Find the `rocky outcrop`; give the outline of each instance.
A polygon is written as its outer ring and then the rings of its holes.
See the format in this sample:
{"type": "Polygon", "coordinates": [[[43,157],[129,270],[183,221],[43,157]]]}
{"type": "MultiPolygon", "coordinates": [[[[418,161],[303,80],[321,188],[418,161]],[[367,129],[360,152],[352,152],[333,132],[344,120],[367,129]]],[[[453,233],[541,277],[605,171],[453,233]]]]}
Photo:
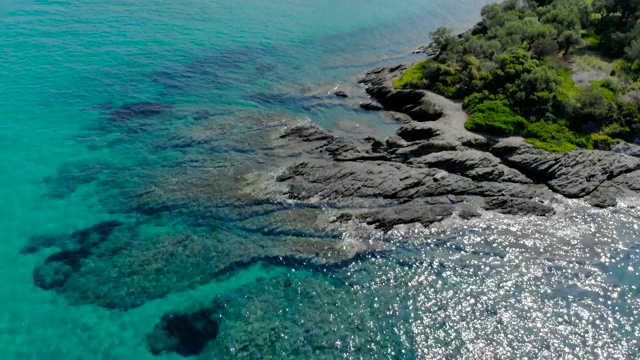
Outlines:
{"type": "Polygon", "coordinates": [[[633,144],[629,143],[619,143],[614,146],[612,150],[613,152],[623,154],[630,155],[628,156],[640,157],[640,145],[633,144]]]}
{"type": "Polygon", "coordinates": [[[518,171],[503,164],[501,160],[490,153],[474,150],[462,150],[460,151],[447,151],[435,152],[419,157],[411,159],[407,162],[416,167],[437,168],[469,178],[475,181],[487,181],[512,183],[531,184],[533,181],[518,171]]]}
{"type": "MultiPolygon", "coordinates": [[[[555,211],[547,204],[553,201],[553,194],[549,189],[535,185],[532,180],[517,170],[504,164],[501,159],[488,152],[471,149],[459,144],[460,151],[432,149],[428,154],[407,159],[403,156],[397,156],[398,149],[385,147],[379,150],[381,154],[352,145],[342,146],[325,156],[298,162],[290,166],[277,177],[276,181],[285,185],[285,196],[294,201],[353,209],[364,209],[355,217],[386,231],[397,225],[413,223],[419,223],[425,226],[462,212],[467,217],[482,209],[498,211],[507,214],[549,215],[555,211]],[[385,159],[374,158],[385,154],[385,159]],[[360,154],[357,158],[351,154],[360,154]]],[[[323,136],[325,140],[314,149],[327,149],[337,142],[344,143],[348,140],[323,136]]],[[[287,136],[305,136],[319,138],[316,133],[320,128],[313,131],[307,130],[286,131],[287,136]]],[[[433,137],[435,132],[430,132],[425,138],[433,137]]],[[[402,146],[414,146],[406,142],[402,146]]],[[[315,127],[307,124],[302,127],[315,127]]]]}
{"type": "Polygon", "coordinates": [[[591,205],[599,207],[607,207],[616,206],[618,198],[637,195],[639,181],[640,159],[632,156],[617,152],[576,150],[566,154],[552,154],[512,139],[507,139],[499,142],[490,150],[502,159],[508,165],[519,170],[538,183],[542,183],[548,186],[551,190],[569,198],[587,198],[591,205]]]}
{"type": "Polygon", "coordinates": [[[511,215],[551,216],[556,212],[552,206],[558,194],[570,198],[585,198],[591,205],[602,207],[615,206],[620,195],[637,195],[640,182],[636,172],[640,170],[640,159],[633,156],[635,148],[620,148],[615,152],[578,150],[567,154],[556,154],[535,148],[518,138],[500,139],[489,138],[468,132],[464,127],[466,116],[460,104],[423,90],[398,90],[393,87],[393,81],[407,66],[398,66],[391,68],[380,68],[367,73],[361,81],[370,95],[389,112],[386,116],[401,124],[394,136],[385,140],[371,139],[371,148],[363,148],[348,139],[337,137],[311,124],[297,126],[284,132],[283,138],[293,143],[317,143],[308,148],[308,154],[325,154],[305,158],[290,165],[275,178],[286,198],[302,203],[346,209],[337,221],[358,219],[385,231],[402,224],[417,223],[428,226],[445,218],[458,215],[462,218],[477,216],[479,210],[494,211],[511,215]]]}
{"type": "Polygon", "coordinates": [[[428,99],[427,91],[421,90],[397,90],[393,85],[392,80],[400,76],[407,66],[397,66],[390,68],[382,68],[374,70],[366,74],[360,82],[368,86],[367,93],[376,99],[386,110],[400,112],[408,115],[415,121],[431,121],[439,119],[444,115],[444,110],[436,104],[428,99]]]}
{"type": "MultiPolygon", "coordinates": [[[[586,198],[592,205],[602,207],[615,206],[619,197],[637,194],[638,172],[640,168],[640,147],[632,144],[618,144],[612,152],[578,150],[565,154],[556,154],[535,148],[518,138],[500,139],[487,138],[467,132],[464,128],[465,117],[459,104],[423,90],[400,90],[394,88],[393,81],[408,67],[397,67],[375,69],[365,75],[361,81],[366,87],[367,93],[389,110],[404,113],[414,121],[407,121],[397,130],[397,137],[386,140],[384,149],[410,167],[435,168],[464,177],[475,182],[496,182],[502,184],[539,184],[558,194],[570,198],[586,198]],[[415,111],[416,107],[425,110],[419,116],[415,111]],[[423,115],[428,112],[432,117],[423,115]]],[[[549,214],[546,210],[537,211],[532,207],[524,206],[525,212],[541,214],[549,214]]],[[[521,202],[501,201],[501,205],[510,206],[521,202]]],[[[494,201],[485,208],[495,210],[494,201]]],[[[506,210],[505,213],[519,213],[518,211],[506,210]]]]}
{"type": "Polygon", "coordinates": [[[582,150],[576,150],[566,154],[551,154],[546,151],[521,144],[505,142],[501,142],[492,148],[492,152],[502,158],[507,164],[522,171],[537,182],[545,183],[554,191],[571,198],[581,198],[589,195],[607,180],[611,180],[623,175],[640,169],[640,159],[635,158],[627,155],[597,150],[592,151],[582,150]]]}

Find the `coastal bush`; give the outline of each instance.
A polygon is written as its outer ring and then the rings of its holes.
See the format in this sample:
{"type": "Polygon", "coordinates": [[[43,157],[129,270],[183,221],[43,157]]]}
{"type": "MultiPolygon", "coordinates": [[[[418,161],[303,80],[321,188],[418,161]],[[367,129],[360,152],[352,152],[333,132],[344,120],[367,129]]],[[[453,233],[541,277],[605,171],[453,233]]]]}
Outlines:
{"type": "Polygon", "coordinates": [[[555,54],[558,52],[558,46],[557,42],[553,39],[549,38],[543,38],[541,39],[537,39],[532,43],[531,50],[534,58],[538,59],[542,59],[555,54]]]}
{"type": "Polygon", "coordinates": [[[423,88],[424,86],[424,73],[428,60],[426,60],[417,63],[405,71],[400,79],[395,80],[394,85],[395,87],[400,89],[423,88]]]}
{"type": "Polygon", "coordinates": [[[525,1],[509,0],[499,4],[486,5],[481,11],[482,20],[468,33],[456,37],[450,29],[440,28],[430,34],[434,44],[440,51],[436,56],[409,69],[395,84],[399,88],[424,88],[449,98],[463,99],[464,109],[471,115],[465,126],[470,130],[501,136],[520,135],[536,146],[552,151],[569,151],[574,148],[606,147],[610,139],[623,139],[629,141],[640,138],[640,114],[632,96],[640,87],[640,4],[639,0],[529,0],[525,1]],[[609,72],[615,77],[593,82],[589,85],[577,86],[572,78],[575,67],[587,70],[595,68],[609,72]],[[575,63],[569,60],[572,53],[577,54],[575,63]],[[614,60],[603,55],[615,56],[614,60]]]}
{"type": "Polygon", "coordinates": [[[509,136],[521,133],[528,126],[528,122],[522,117],[512,111],[505,100],[486,100],[472,107],[473,111],[465,126],[469,130],[500,136],[509,136]]]}
{"type": "Polygon", "coordinates": [[[427,88],[431,89],[435,92],[449,98],[458,98],[461,94],[460,88],[462,81],[462,75],[463,69],[456,63],[451,63],[443,64],[436,62],[428,62],[425,67],[424,76],[426,82],[427,88]]]}
{"type": "Polygon", "coordinates": [[[615,109],[612,103],[607,99],[609,91],[604,91],[593,86],[591,86],[582,90],[580,94],[576,97],[575,102],[566,106],[566,111],[570,126],[573,130],[580,131],[597,131],[600,125],[606,123],[608,119],[614,118],[615,109]]]}
{"type": "Polygon", "coordinates": [[[527,141],[535,146],[554,152],[568,152],[578,147],[587,148],[591,147],[589,140],[571,131],[563,124],[544,121],[540,121],[535,123],[529,124],[522,134],[527,140],[527,141]]]}
{"type": "Polygon", "coordinates": [[[593,145],[594,150],[595,149],[604,150],[611,150],[611,149],[617,141],[613,139],[613,138],[606,134],[591,134],[590,137],[590,141],[593,145]]]}
{"type": "Polygon", "coordinates": [[[533,138],[529,138],[525,141],[537,148],[545,150],[549,152],[558,153],[566,153],[576,149],[576,146],[567,142],[545,142],[538,139],[533,138]]]}
{"type": "Polygon", "coordinates": [[[441,27],[429,33],[433,46],[441,52],[449,51],[453,49],[459,45],[458,38],[454,34],[454,30],[450,28],[445,27],[441,27]]]}
{"type": "Polygon", "coordinates": [[[488,100],[490,100],[488,96],[489,95],[487,95],[483,93],[473,93],[465,98],[463,102],[463,107],[466,111],[467,113],[472,114],[476,112],[477,106],[488,100]]]}

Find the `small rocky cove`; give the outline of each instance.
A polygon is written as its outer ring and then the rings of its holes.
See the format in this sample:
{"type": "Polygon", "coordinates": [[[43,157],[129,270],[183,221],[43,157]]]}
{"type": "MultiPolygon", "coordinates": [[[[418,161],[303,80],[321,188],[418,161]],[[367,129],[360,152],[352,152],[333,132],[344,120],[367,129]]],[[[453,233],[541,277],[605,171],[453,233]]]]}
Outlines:
{"type": "MultiPolygon", "coordinates": [[[[334,351],[315,336],[316,328],[330,321],[314,314],[307,304],[290,304],[301,292],[313,302],[333,301],[332,292],[340,290],[342,302],[364,304],[371,301],[344,272],[363,258],[393,263],[385,255],[398,244],[390,234],[402,226],[428,228],[449,219],[461,222],[480,218],[486,213],[553,218],[563,198],[580,199],[597,208],[615,207],[619,198],[635,198],[640,191],[640,147],[632,144],[619,144],[614,151],[574,151],[563,155],[537,149],[518,138],[495,138],[469,132],[463,127],[466,117],[461,104],[423,90],[396,90],[391,83],[407,66],[373,69],[355,83],[332,91],[311,91],[307,94],[275,94],[302,103],[326,102],[331,106],[362,107],[363,111],[380,111],[385,120],[397,124],[395,134],[387,138],[331,130],[282,114],[267,115],[245,112],[222,115],[196,109],[187,111],[158,103],[130,104],[110,112],[106,122],[124,133],[138,134],[152,131],[171,119],[191,118],[192,124],[157,140],[155,147],[188,153],[162,168],[128,176],[137,179],[118,190],[119,201],[106,197],[104,203],[113,213],[135,215],[136,222],[106,221],[67,235],[34,236],[22,250],[26,255],[50,247],[59,248],[34,269],[33,280],[42,289],[55,291],[72,304],[91,304],[110,309],[127,311],[177,292],[185,292],[260,263],[297,270],[304,277],[286,276],[273,280],[261,279],[262,292],[248,288],[235,295],[222,296],[195,308],[168,311],[147,335],[146,344],[152,354],[173,353],[186,356],[208,353],[250,357],[276,347],[275,327],[250,330],[251,315],[279,322],[278,315],[270,314],[269,303],[292,305],[308,322],[301,331],[295,317],[285,325],[290,332],[303,331],[306,342],[292,345],[292,349],[321,349],[328,359],[334,351]],[[166,218],[177,219],[185,226],[159,233],[151,231],[166,218]],[[310,277],[330,275],[328,282],[310,277]]],[[[356,332],[362,341],[360,351],[373,340],[367,328],[358,323],[343,328],[344,339],[356,332]]],[[[104,179],[92,174],[86,181],[113,187],[113,179],[123,175],[115,170],[104,179]]],[[[467,264],[431,262],[428,268],[440,273],[467,264]]],[[[501,253],[480,249],[469,254],[504,257],[501,253]]],[[[352,316],[352,310],[336,304],[330,311],[352,316]]],[[[394,307],[397,293],[382,299],[394,307]]],[[[400,264],[414,264],[416,259],[403,260],[400,264]]],[[[364,260],[359,266],[376,266],[364,260]]]]}

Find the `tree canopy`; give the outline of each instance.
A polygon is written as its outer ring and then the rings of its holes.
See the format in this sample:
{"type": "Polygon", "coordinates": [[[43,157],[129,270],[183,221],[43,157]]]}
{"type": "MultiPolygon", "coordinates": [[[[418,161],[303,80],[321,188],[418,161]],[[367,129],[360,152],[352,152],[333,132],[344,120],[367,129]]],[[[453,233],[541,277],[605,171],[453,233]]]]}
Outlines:
{"type": "Polygon", "coordinates": [[[509,0],[499,4],[486,5],[481,12],[482,20],[469,32],[456,36],[451,29],[441,28],[430,33],[433,45],[440,50],[437,56],[420,63],[397,81],[396,86],[425,88],[448,97],[464,99],[467,112],[471,115],[466,127],[472,130],[489,132],[495,135],[521,135],[530,137],[529,141],[538,146],[552,150],[599,146],[594,139],[609,139],[611,144],[617,138],[629,141],[640,140],[640,116],[637,103],[628,99],[640,98],[639,90],[626,95],[634,86],[640,90],[640,72],[640,0],[509,0]],[[625,74],[624,81],[607,79],[578,88],[571,79],[571,68],[567,61],[574,52],[581,51],[585,46],[606,56],[617,58],[617,71],[625,74]]]}

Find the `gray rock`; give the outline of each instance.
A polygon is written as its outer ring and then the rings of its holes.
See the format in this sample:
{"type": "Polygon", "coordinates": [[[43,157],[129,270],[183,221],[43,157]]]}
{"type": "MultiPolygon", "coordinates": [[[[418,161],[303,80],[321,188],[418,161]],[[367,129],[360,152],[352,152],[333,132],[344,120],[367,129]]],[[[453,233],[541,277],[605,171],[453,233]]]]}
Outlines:
{"type": "Polygon", "coordinates": [[[302,124],[287,128],[280,136],[281,138],[294,140],[298,140],[306,142],[325,141],[329,140],[333,140],[335,137],[327,132],[327,131],[315,125],[311,124],[302,124]]]}
{"type": "Polygon", "coordinates": [[[634,192],[640,192],[640,170],[635,170],[637,171],[630,172],[619,176],[610,181],[617,187],[624,189],[627,189],[634,192]]]}
{"type": "Polygon", "coordinates": [[[477,181],[485,181],[508,182],[527,184],[531,184],[532,181],[516,170],[508,167],[503,164],[501,160],[489,153],[472,150],[464,150],[460,151],[447,151],[435,152],[418,158],[412,159],[408,162],[411,166],[420,167],[437,168],[445,170],[449,172],[461,175],[477,181]]]}
{"type": "Polygon", "coordinates": [[[404,202],[419,198],[450,195],[477,196],[509,196],[530,199],[537,197],[549,198],[552,193],[527,184],[488,182],[478,182],[469,178],[449,173],[442,175],[442,170],[427,168],[414,168],[400,163],[375,161],[363,162],[336,162],[321,160],[303,162],[291,167],[277,179],[282,182],[286,181],[289,186],[289,196],[297,200],[332,201],[340,200],[348,202],[356,198],[381,198],[400,202],[404,202]]]}
{"type": "MultiPolygon", "coordinates": [[[[423,156],[429,154],[445,151],[454,151],[460,149],[461,145],[457,142],[446,139],[433,139],[425,141],[416,142],[406,146],[400,146],[392,151],[399,159],[409,159],[423,156]]],[[[390,144],[388,139],[388,145],[399,145],[391,140],[390,144]]]]}
{"type": "Polygon", "coordinates": [[[617,203],[618,190],[613,187],[604,184],[599,187],[589,196],[588,201],[589,204],[595,207],[603,208],[607,208],[616,206],[618,202],[617,203]]]}
{"type": "Polygon", "coordinates": [[[444,180],[448,175],[448,173],[444,171],[438,173],[433,176],[433,180],[437,182],[444,180]]]}
{"type": "Polygon", "coordinates": [[[383,117],[395,123],[407,124],[412,122],[413,121],[410,116],[402,113],[392,111],[388,111],[383,113],[383,117]]]}
{"type": "Polygon", "coordinates": [[[515,215],[533,215],[542,216],[553,215],[556,211],[550,206],[548,206],[533,200],[509,197],[492,197],[485,200],[485,209],[499,212],[504,214],[515,215]]]}
{"type": "Polygon", "coordinates": [[[640,157],[640,146],[635,144],[627,143],[619,143],[614,146],[612,150],[613,152],[623,154],[630,155],[628,156],[640,157]]]}
{"type": "Polygon", "coordinates": [[[375,211],[365,214],[363,217],[367,223],[385,231],[390,231],[397,225],[417,223],[427,227],[448,217],[452,216],[456,208],[450,205],[437,205],[418,204],[414,205],[404,205],[375,211]]]}
{"type": "Polygon", "coordinates": [[[397,130],[397,135],[407,142],[413,142],[427,140],[442,135],[442,130],[437,127],[430,124],[426,124],[413,122],[408,124],[404,125],[397,130]]]}
{"type": "Polygon", "coordinates": [[[400,76],[407,66],[396,66],[398,67],[388,68],[376,69],[366,74],[360,82],[367,86],[366,91],[370,95],[380,103],[387,110],[399,112],[409,115],[414,121],[433,121],[439,119],[444,115],[444,110],[429,100],[426,91],[420,90],[403,90],[395,89],[393,85],[393,79],[400,76]]]}
{"type": "Polygon", "coordinates": [[[492,148],[492,152],[501,158],[506,164],[519,170],[536,182],[547,184],[552,190],[570,198],[581,198],[589,195],[599,186],[606,181],[640,169],[640,159],[625,155],[606,151],[596,151],[578,150],[565,154],[558,154],[550,153],[544,150],[534,148],[527,144],[517,144],[504,142],[498,144],[492,148]]]}
{"type": "Polygon", "coordinates": [[[588,200],[591,205],[596,207],[605,208],[616,206],[619,198],[636,197],[640,191],[640,171],[635,171],[630,173],[624,174],[613,179],[604,182],[590,195],[588,200]]]}
{"type": "Polygon", "coordinates": [[[377,104],[370,102],[363,102],[365,103],[361,103],[360,106],[363,109],[373,111],[380,111],[385,109],[381,106],[377,104]]]}

